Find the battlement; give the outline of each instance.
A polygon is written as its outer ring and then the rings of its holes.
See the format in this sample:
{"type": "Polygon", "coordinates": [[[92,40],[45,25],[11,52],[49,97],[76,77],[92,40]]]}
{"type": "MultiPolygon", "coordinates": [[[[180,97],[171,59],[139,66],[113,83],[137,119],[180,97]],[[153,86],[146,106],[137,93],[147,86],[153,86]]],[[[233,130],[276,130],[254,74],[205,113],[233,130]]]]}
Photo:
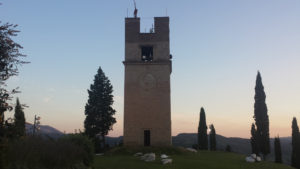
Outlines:
{"type": "Polygon", "coordinates": [[[154,17],[154,28],[152,32],[148,33],[141,33],[140,30],[140,18],[125,18],[125,41],[130,43],[130,42],[134,43],[135,42],[150,42],[165,41],[169,41],[169,17],[154,17]]]}
{"type": "Polygon", "coordinates": [[[132,62],[145,62],[149,63],[158,62],[162,62],[167,63],[167,61],[170,61],[169,37],[169,36],[169,17],[154,17],[154,28],[148,33],[140,33],[140,18],[125,18],[125,63],[132,62]]]}

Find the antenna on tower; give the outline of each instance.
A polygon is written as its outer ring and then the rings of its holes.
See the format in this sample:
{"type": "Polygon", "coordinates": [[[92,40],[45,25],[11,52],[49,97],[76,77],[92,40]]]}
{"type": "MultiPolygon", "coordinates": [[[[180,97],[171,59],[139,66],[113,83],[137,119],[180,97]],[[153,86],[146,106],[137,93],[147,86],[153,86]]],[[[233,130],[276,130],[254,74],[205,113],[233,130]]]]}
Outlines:
{"type": "Polygon", "coordinates": [[[136,2],[137,1],[133,0],[134,2],[134,6],[136,10],[136,2]]]}
{"type": "Polygon", "coordinates": [[[134,2],[134,8],[135,6],[134,14],[134,18],[137,18],[137,15],[138,11],[136,7],[136,3],[135,0],[133,0],[134,2]]]}

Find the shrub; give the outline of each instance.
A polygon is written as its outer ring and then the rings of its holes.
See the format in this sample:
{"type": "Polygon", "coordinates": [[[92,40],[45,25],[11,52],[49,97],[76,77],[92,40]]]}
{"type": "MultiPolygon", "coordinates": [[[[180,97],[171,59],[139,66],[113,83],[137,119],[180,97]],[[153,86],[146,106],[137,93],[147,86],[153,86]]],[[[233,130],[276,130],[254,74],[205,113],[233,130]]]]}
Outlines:
{"type": "Polygon", "coordinates": [[[70,142],[80,147],[84,150],[84,153],[82,154],[83,162],[86,166],[90,166],[93,162],[94,154],[94,144],[88,137],[81,134],[70,134],[66,136],[59,139],[60,142],[70,142]]]}
{"type": "Polygon", "coordinates": [[[67,136],[57,140],[53,140],[39,137],[29,137],[11,142],[8,147],[6,159],[8,163],[8,168],[11,169],[86,169],[90,167],[92,163],[94,157],[89,154],[93,154],[93,148],[91,143],[88,139],[83,136],[75,135],[67,136]]]}

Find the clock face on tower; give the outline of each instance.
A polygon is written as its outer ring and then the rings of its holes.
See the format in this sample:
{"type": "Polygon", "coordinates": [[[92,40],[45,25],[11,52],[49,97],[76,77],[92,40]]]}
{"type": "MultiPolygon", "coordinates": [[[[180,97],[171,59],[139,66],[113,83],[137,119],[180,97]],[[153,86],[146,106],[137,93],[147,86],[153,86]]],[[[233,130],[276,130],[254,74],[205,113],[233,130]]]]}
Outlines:
{"type": "Polygon", "coordinates": [[[140,79],[140,84],[142,88],[148,90],[154,88],[156,84],[156,81],[153,75],[149,73],[145,73],[147,74],[142,75],[140,79]]]}

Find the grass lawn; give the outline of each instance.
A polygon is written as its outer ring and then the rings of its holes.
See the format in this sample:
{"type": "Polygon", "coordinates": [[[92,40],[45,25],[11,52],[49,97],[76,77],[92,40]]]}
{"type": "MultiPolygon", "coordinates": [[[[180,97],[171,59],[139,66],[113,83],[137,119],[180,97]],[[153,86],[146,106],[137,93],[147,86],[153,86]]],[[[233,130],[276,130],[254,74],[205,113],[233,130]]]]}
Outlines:
{"type": "MultiPolygon", "coordinates": [[[[133,156],[134,153],[130,154],[120,153],[115,153],[109,154],[102,156],[96,156],[94,165],[95,169],[294,169],[291,167],[286,165],[269,162],[249,163],[245,162],[245,156],[236,153],[218,152],[201,151],[197,153],[183,153],[170,155],[174,162],[171,164],[162,165],[160,162],[160,154],[156,153],[156,161],[152,162],[146,162],[142,161],[138,158],[133,156]]],[[[169,155],[168,153],[165,154],[169,155]]]]}

